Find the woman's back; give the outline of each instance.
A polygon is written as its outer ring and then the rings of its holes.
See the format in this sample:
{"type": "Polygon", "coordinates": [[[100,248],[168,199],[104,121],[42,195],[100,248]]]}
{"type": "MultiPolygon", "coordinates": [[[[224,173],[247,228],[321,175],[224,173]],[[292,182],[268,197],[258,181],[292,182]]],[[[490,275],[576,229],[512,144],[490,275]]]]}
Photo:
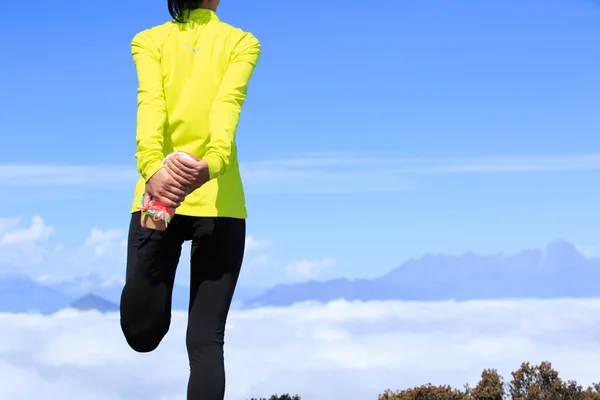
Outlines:
{"type": "Polygon", "coordinates": [[[260,44],[252,35],[220,22],[215,14],[221,0],[168,0],[169,11],[175,21],[151,28],[136,35],[131,45],[139,83],[137,126],[137,165],[140,176],[136,186],[128,232],[126,279],[120,302],[120,325],[129,346],[137,352],[151,352],[159,346],[170,327],[173,287],[184,241],[190,241],[189,311],[185,342],[190,369],[186,399],[224,400],[225,390],[224,339],[228,312],[242,266],[246,239],[246,207],[238,163],[235,137],[241,109],[246,96],[246,89],[260,55],[260,44]]]}
{"type": "Polygon", "coordinates": [[[132,40],[132,53],[138,71],[139,87],[138,92],[137,151],[138,169],[142,176],[137,184],[132,210],[138,209],[147,179],[160,167],[159,162],[168,154],[174,151],[185,151],[207,161],[211,178],[204,186],[190,194],[177,210],[178,214],[194,216],[224,216],[238,218],[246,218],[245,200],[239,170],[235,140],[235,133],[249,80],[260,54],[260,44],[253,35],[221,22],[214,11],[200,8],[191,11],[186,22],[169,22],[141,32],[132,40]]]}

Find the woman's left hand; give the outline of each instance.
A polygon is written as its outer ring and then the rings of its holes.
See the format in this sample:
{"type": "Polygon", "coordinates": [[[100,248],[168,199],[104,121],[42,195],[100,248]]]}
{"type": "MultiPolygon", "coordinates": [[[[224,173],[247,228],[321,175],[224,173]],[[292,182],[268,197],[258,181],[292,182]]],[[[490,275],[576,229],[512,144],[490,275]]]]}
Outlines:
{"type": "Polygon", "coordinates": [[[200,187],[210,179],[207,162],[203,160],[198,161],[190,160],[176,155],[167,159],[167,167],[173,178],[182,185],[189,188],[188,194],[200,187]]]}

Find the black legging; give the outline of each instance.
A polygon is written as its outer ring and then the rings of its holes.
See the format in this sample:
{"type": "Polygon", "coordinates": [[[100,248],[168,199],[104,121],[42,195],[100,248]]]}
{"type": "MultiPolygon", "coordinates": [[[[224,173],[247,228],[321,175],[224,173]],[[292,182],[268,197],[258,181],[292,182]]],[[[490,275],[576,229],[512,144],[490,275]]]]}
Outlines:
{"type": "Polygon", "coordinates": [[[176,270],[184,240],[192,240],[190,299],[186,342],[191,370],[187,394],[187,400],[223,400],[225,389],[225,375],[223,351],[225,324],[242,263],[245,243],[246,224],[244,219],[175,216],[165,232],[140,227],[140,212],[132,213],[128,239],[126,282],[122,293],[120,306],[122,330],[129,345],[138,352],[149,352],[157,348],[170,327],[172,293],[176,270]]]}

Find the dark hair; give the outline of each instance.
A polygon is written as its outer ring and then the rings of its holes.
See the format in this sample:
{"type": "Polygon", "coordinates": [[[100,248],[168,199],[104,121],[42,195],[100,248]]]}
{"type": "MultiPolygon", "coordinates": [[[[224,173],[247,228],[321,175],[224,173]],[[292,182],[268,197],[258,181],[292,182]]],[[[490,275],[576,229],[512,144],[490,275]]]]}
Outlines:
{"type": "Polygon", "coordinates": [[[201,6],[204,0],[168,0],[168,6],[170,15],[178,22],[184,22],[189,16],[189,11],[193,9],[197,8],[201,6]],[[187,12],[187,16],[182,15],[185,12],[187,12]]]}

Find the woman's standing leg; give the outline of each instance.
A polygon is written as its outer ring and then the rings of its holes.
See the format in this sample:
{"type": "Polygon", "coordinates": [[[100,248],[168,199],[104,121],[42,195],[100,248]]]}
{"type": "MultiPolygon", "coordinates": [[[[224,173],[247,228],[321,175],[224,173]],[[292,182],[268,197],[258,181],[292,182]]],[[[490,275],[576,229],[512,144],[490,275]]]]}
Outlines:
{"type": "Polygon", "coordinates": [[[193,224],[194,233],[191,254],[191,279],[189,317],[186,342],[191,370],[187,396],[188,400],[223,400],[225,391],[224,344],[225,326],[234,291],[241,268],[245,246],[246,224],[244,219],[220,218],[196,218],[193,224]]]}
{"type": "Polygon", "coordinates": [[[171,301],[176,269],[179,261],[183,241],[176,215],[166,231],[160,231],[141,227],[140,220],[140,212],[132,213],[128,238],[126,281],[122,292],[120,305],[121,327],[128,344],[137,352],[149,352],[155,350],[169,329],[171,317],[171,301]]]}

